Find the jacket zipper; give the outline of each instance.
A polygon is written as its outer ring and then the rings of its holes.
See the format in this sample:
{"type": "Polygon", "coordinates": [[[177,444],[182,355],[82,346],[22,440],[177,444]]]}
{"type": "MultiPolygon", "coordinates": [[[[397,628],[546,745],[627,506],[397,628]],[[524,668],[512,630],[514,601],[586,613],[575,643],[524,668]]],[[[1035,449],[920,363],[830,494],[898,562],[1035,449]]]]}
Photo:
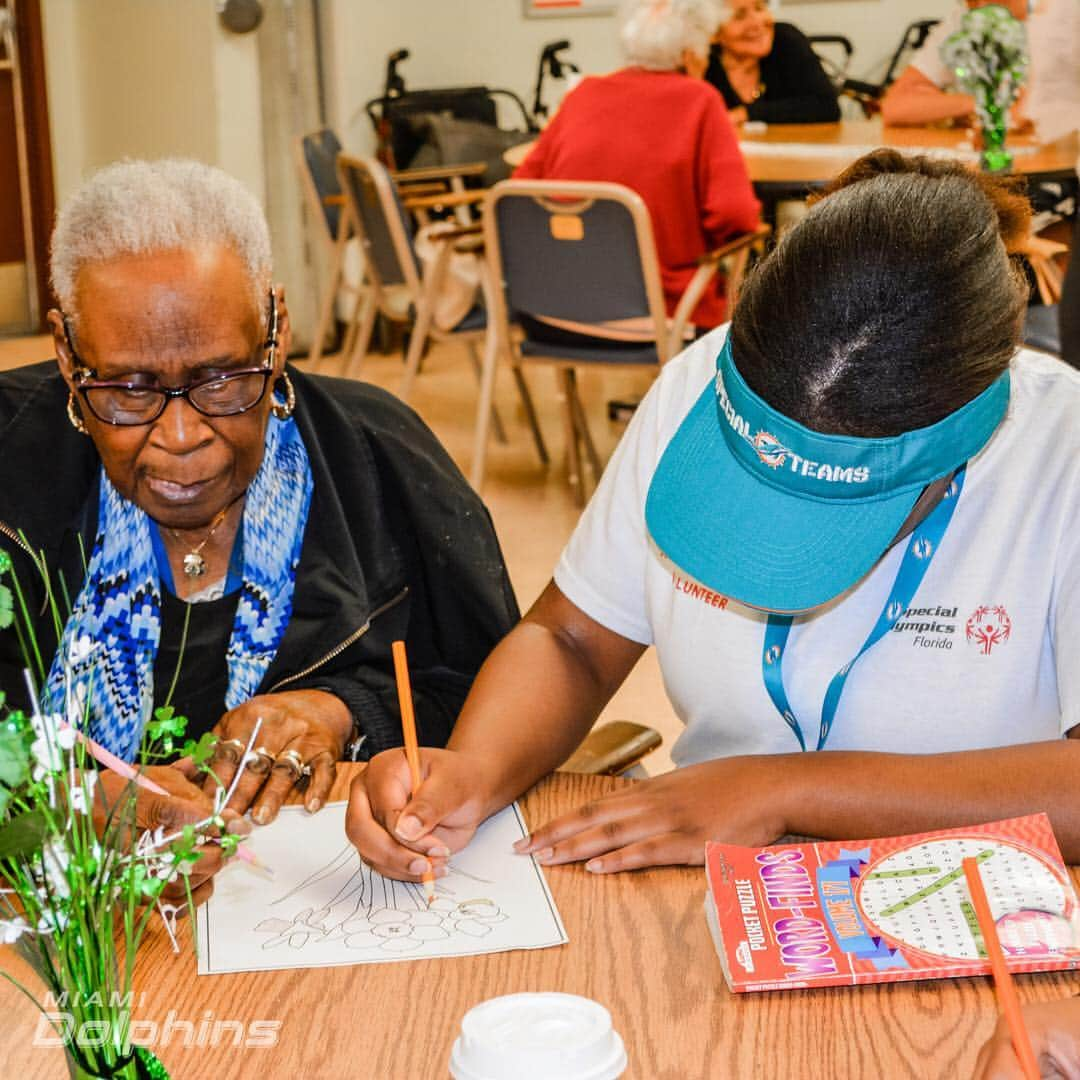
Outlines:
{"type": "Polygon", "coordinates": [[[33,561],[37,564],[37,557],[30,547],[18,534],[18,533],[4,522],[0,520],[0,533],[8,537],[30,556],[33,561]]]}
{"type": "Polygon", "coordinates": [[[4,522],[0,520],[0,533],[12,540],[15,544],[29,556],[41,577],[45,587],[41,607],[38,613],[39,617],[44,616],[48,609],[52,592],[52,583],[47,570],[43,563],[42,558],[37,555],[23,538],[19,536],[17,532],[4,522]]]}
{"type": "Polygon", "coordinates": [[[282,679],[269,688],[268,693],[276,692],[283,686],[308,676],[335,658],[367,633],[373,620],[395,606],[405,598],[410,589],[406,585],[399,593],[370,613],[363,625],[356,629],[345,639],[315,662],[298,672],[282,679]]]}

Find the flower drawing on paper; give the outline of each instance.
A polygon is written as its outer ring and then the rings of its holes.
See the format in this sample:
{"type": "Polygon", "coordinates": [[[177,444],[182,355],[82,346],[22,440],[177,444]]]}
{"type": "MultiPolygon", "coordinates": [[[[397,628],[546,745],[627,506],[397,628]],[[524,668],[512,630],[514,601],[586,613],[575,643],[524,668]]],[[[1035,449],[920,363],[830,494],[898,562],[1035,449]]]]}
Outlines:
{"type": "Polygon", "coordinates": [[[476,937],[488,935],[496,924],[506,920],[508,916],[490,899],[474,899],[458,903],[451,919],[455,930],[476,937]]]}
{"type": "Polygon", "coordinates": [[[417,952],[454,938],[483,938],[508,917],[493,900],[482,898],[460,901],[447,893],[445,883],[440,894],[429,907],[414,884],[377,879],[370,867],[362,864],[359,872],[346,863],[342,887],[331,905],[319,908],[305,907],[290,919],[273,917],[262,920],[254,928],[256,933],[268,935],[261,946],[265,950],[287,945],[297,950],[320,943],[340,945],[351,951],[373,951],[399,955],[417,952]]]}
{"type": "Polygon", "coordinates": [[[254,927],[255,931],[261,933],[269,933],[275,935],[264,942],[263,948],[268,950],[285,944],[294,949],[300,949],[307,945],[312,939],[321,940],[328,936],[329,931],[319,917],[324,912],[316,912],[311,908],[306,908],[291,920],[272,918],[265,919],[254,927]]]}
{"type": "Polygon", "coordinates": [[[451,935],[443,923],[443,915],[434,911],[402,911],[391,908],[378,908],[371,911],[368,915],[350,919],[341,925],[345,947],[352,949],[377,948],[387,952],[396,953],[409,952],[419,948],[425,943],[447,939],[451,935]]]}

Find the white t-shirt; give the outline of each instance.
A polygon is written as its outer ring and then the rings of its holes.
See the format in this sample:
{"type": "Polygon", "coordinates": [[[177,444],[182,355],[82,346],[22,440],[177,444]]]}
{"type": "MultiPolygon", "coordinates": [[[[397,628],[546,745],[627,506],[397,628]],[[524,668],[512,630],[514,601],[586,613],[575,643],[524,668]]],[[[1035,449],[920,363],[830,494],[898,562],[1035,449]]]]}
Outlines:
{"type": "MultiPolygon", "coordinates": [[[[1080,720],[1080,372],[1044,354],[1022,351],[1013,362],[1010,411],[986,447],[970,462],[958,507],[908,614],[856,664],[848,680],[826,748],[923,754],[1056,739],[1080,720]]],[[[633,641],[655,645],[668,696],[686,727],[672,754],[678,765],[731,755],[798,751],[798,743],[765,692],[761,651],[767,617],[696,584],[664,558],[648,539],[643,511],[651,477],[670,438],[715,373],[715,359],[728,329],[721,326],[667,365],[634,417],[556,568],[555,581],[565,596],[596,621],[633,641]]],[[[784,684],[809,748],[816,746],[824,696],[831,677],[857,654],[886,602],[906,544],[891,549],[865,579],[821,610],[795,619],[785,653],[784,684]]]]}

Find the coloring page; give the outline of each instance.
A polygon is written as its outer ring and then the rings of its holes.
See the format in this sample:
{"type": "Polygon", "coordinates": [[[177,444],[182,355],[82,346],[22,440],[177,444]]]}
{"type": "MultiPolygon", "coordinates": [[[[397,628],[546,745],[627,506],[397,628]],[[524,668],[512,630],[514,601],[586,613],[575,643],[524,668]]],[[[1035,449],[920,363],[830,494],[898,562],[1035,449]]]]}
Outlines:
{"type": "Polygon", "coordinates": [[[256,829],[244,842],[272,872],[271,876],[238,859],[216,876],[213,896],[198,912],[199,974],[360,964],[422,958],[463,956],[516,949],[541,948],[564,944],[568,939],[543,874],[531,857],[514,854],[512,844],[528,833],[516,804],[485,821],[467,848],[450,859],[450,874],[435,881],[436,899],[429,908],[422,885],[385,878],[362,861],[344,834],[346,802],[330,803],[314,817],[299,806],[284,806],[273,824],[256,829]]]}

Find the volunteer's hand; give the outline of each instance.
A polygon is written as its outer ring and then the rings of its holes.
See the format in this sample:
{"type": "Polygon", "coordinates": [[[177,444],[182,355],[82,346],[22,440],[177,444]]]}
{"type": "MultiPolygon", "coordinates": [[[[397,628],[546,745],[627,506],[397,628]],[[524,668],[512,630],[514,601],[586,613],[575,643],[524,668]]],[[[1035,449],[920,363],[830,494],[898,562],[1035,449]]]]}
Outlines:
{"type": "Polygon", "coordinates": [[[334,694],[318,690],[300,690],[258,696],[227,712],[213,729],[219,740],[211,766],[214,776],[207,779],[203,788],[212,799],[219,783],[229,788],[256,723],[262,721],[252,749],[253,760],[249,760],[227,806],[241,814],[251,808],[254,822],[262,826],[272,822],[294,786],[306,786],[304,805],[313,814],[325,804],[335,778],[335,763],[342,758],[353,720],[346,705],[334,694]]]}
{"type": "Polygon", "coordinates": [[[715,840],[752,846],[769,844],[787,831],[782,806],[784,755],[722,759],[672,771],[589,803],[542,826],[514,847],[521,853],[533,853],[541,864],[552,865],[585,860],[588,871],[606,873],[658,865],[703,864],[706,841],[715,840]]]}
{"type": "MultiPolygon", "coordinates": [[[[190,759],[182,759],[174,764],[144,768],[141,774],[169,793],[165,796],[141,787],[136,789],[135,826],[139,832],[160,829],[167,835],[179,831],[185,826],[203,822],[213,814],[213,802],[194,781],[199,777],[190,759]]],[[[221,869],[224,862],[221,848],[215,844],[207,843],[200,848],[200,855],[187,876],[196,904],[208,898],[212,889],[211,877],[221,869]]],[[[128,791],[128,781],[110,770],[99,773],[95,796],[95,823],[102,829],[110,810],[128,791]]],[[[178,880],[167,885],[160,896],[164,901],[176,904],[187,900],[183,881],[178,880]]],[[[250,826],[233,811],[227,810],[222,814],[228,832],[243,835],[250,831],[250,826]]]]}
{"type": "Polygon", "coordinates": [[[421,747],[421,785],[414,794],[404,749],[392,749],[375,756],[352,783],[346,821],[346,834],[364,860],[385,876],[417,882],[430,868],[437,878],[445,874],[448,855],[465,847],[482,821],[496,809],[488,793],[492,790],[493,766],[474,756],[453,751],[421,747]]]}
{"type": "MultiPolygon", "coordinates": [[[[1056,1080],[1080,1080],[1080,999],[1069,999],[1026,1005],[1023,1010],[1025,1022],[1039,1066],[1041,1077],[1056,1080]]],[[[991,1039],[983,1046],[976,1063],[974,1080],[1024,1080],[1024,1074],[1013,1048],[1008,1026],[1003,1017],[999,1022],[991,1039]]]]}

